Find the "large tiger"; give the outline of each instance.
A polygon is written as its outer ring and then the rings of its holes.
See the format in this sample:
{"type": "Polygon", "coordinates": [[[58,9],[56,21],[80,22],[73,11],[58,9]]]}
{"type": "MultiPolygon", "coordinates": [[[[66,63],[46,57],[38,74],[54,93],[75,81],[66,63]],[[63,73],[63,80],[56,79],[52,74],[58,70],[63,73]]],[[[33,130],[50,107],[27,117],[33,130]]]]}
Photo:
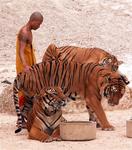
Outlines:
{"type": "Polygon", "coordinates": [[[108,68],[112,71],[117,71],[118,68],[121,63],[121,61],[118,61],[116,57],[113,55],[112,55],[104,50],[99,48],[82,48],[74,46],[68,46],[56,47],[56,45],[52,44],[50,44],[46,50],[43,57],[42,61],[62,60],[65,61],[72,61],[82,63],[90,63],[92,62],[100,64],[100,65],[108,68]]]}
{"type": "MultiPolygon", "coordinates": [[[[56,61],[45,61],[43,62],[32,66],[32,71],[31,69],[28,73],[24,72],[18,75],[15,80],[14,85],[14,89],[17,89],[17,91],[23,89],[25,93],[32,96],[35,93],[39,93],[43,86],[60,86],[66,96],[70,96],[72,92],[73,93],[76,93],[84,98],[86,102],[86,105],[92,109],[95,113],[99,120],[102,129],[107,130],[114,130],[113,126],[109,123],[107,119],[103,109],[101,103],[102,96],[104,96],[108,99],[108,103],[111,105],[116,105],[118,104],[120,99],[123,95],[125,91],[125,87],[126,85],[121,76],[118,72],[111,72],[110,70],[99,65],[94,63],[79,63],[63,61],[58,62],[56,61]]],[[[16,105],[16,111],[18,108],[18,100],[15,95],[14,100],[16,105]]],[[[18,115],[19,116],[20,116],[19,111],[17,111],[18,115]]]]}
{"type": "MultiPolygon", "coordinates": [[[[68,46],[56,47],[56,45],[52,44],[50,44],[46,50],[43,57],[42,61],[50,61],[54,60],[61,61],[61,60],[65,61],[69,61],[81,63],[91,63],[89,62],[97,63],[102,66],[107,68],[112,71],[117,71],[119,66],[122,62],[117,60],[117,58],[113,55],[112,55],[106,51],[102,49],[98,48],[82,48],[74,46],[68,46]]],[[[90,120],[95,121],[93,120],[97,120],[92,113],[90,108],[87,106],[88,111],[90,116],[90,120]]],[[[127,77],[122,74],[122,78],[127,85],[129,82],[127,78],[127,77]]],[[[76,99],[75,95],[73,98],[76,99]]],[[[97,122],[97,126],[99,125],[97,122]]]]}
{"type": "Polygon", "coordinates": [[[65,95],[63,93],[62,89],[58,87],[49,87],[51,88],[47,88],[43,89],[43,92],[36,96],[33,104],[33,108],[28,111],[27,114],[27,127],[29,134],[29,138],[32,139],[38,140],[42,142],[50,142],[54,140],[60,140],[60,132],[59,125],[61,121],[63,121],[61,106],[63,106],[62,102],[64,102],[61,100],[65,99],[65,95]],[[50,102],[49,100],[50,98],[50,102]]]}

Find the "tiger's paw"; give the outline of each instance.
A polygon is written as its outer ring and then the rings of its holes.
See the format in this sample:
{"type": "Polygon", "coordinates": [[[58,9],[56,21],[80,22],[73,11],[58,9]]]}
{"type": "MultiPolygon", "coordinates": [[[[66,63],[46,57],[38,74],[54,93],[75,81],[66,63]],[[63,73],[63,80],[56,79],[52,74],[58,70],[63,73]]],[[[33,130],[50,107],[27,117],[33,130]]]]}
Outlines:
{"type": "Polygon", "coordinates": [[[111,125],[108,127],[103,127],[102,130],[107,131],[114,131],[115,129],[115,127],[111,125]]]}
{"type": "MultiPolygon", "coordinates": [[[[52,141],[61,141],[61,138],[60,137],[48,137],[44,142],[48,143],[48,142],[52,142],[52,141]]],[[[43,141],[42,142],[43,142],[43,141]]]]}
{"type": "Polygon", "coordinates": [[[44,142],[49,143],[47,142],[57,141],[61,141],[61,138],[59,137],[51,137],[47,138],[44,142]]]}
{"type": "Polygon", "coordinates": [[[101,128],[101,125],[98,123],[96,123],[96,128],[101,128]]]}
{"type": "Polygon", "coordinates": [[[57,137],[56,139],[55,137],[55,141],[62,141],[61,137],[57,137]]]}
{"type": "Polygon", "coordinates": [[[53,141],[53,138],[51,137],[49,137],[45,140],[40,142],[44,142],[48,143],[53,141]]]}

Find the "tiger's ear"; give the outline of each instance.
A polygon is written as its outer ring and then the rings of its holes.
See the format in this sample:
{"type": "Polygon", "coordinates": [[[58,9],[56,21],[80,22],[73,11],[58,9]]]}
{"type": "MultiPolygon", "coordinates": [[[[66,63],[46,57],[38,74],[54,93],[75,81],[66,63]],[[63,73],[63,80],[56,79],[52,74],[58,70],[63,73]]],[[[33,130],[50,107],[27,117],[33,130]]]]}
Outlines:
{"type": "Polygon", "coordinates": [[[120,65],[124,63],[121,59],[120,62],[118,59],[118,65],[120,65]]]}

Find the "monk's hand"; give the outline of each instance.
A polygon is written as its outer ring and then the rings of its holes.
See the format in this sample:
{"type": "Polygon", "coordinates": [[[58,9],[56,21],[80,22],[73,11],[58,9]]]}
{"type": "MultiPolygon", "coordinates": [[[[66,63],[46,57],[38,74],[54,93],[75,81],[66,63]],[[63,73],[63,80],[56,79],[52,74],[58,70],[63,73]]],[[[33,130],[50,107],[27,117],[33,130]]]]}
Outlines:
{"type": "Polygon", "coordinates": [[[32,68],[30,66],[26,65],[24,67],[24,71],[27,72],[30,70],[32,70],[32,68]]]}

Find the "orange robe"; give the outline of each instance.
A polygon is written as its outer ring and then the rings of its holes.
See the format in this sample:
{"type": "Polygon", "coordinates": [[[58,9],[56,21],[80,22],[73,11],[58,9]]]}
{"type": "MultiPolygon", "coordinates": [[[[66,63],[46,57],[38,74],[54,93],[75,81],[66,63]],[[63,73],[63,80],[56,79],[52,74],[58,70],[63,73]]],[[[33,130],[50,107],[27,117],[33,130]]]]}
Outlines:
{"type": "MultiPolygon", "coordinates": [[[[31,44],[26,44],[26,46],[24,50],[25,59],[27,64],[27,65],[31,66],[37,63],[36,62],[36,61],[34,49],[33,49],[31,44]]],[[[24,67],[21,61],[19,53],[19,40],[17,37],[16,46],[16,73],[18,74],[24,70],[24,67]]],[[[19,92],[18,96],[19,94],[19,105],[20,107],[23,106],[24,102],[24,94],[21,92],[19,92]]]]}
{"type": "MultiPolygon", "coordinates": [[[[25,58],[27,65],[31,66],[37,63],[36,62],[36,61],[34,49],[32,48],[31,44],[27,44],[24,51],[25,58]]],[[[23,71],[24,67],[21,61],[19,53],[19,41],[17,37],[16,46],[16,70],[17,74],[23,71]]]]}

